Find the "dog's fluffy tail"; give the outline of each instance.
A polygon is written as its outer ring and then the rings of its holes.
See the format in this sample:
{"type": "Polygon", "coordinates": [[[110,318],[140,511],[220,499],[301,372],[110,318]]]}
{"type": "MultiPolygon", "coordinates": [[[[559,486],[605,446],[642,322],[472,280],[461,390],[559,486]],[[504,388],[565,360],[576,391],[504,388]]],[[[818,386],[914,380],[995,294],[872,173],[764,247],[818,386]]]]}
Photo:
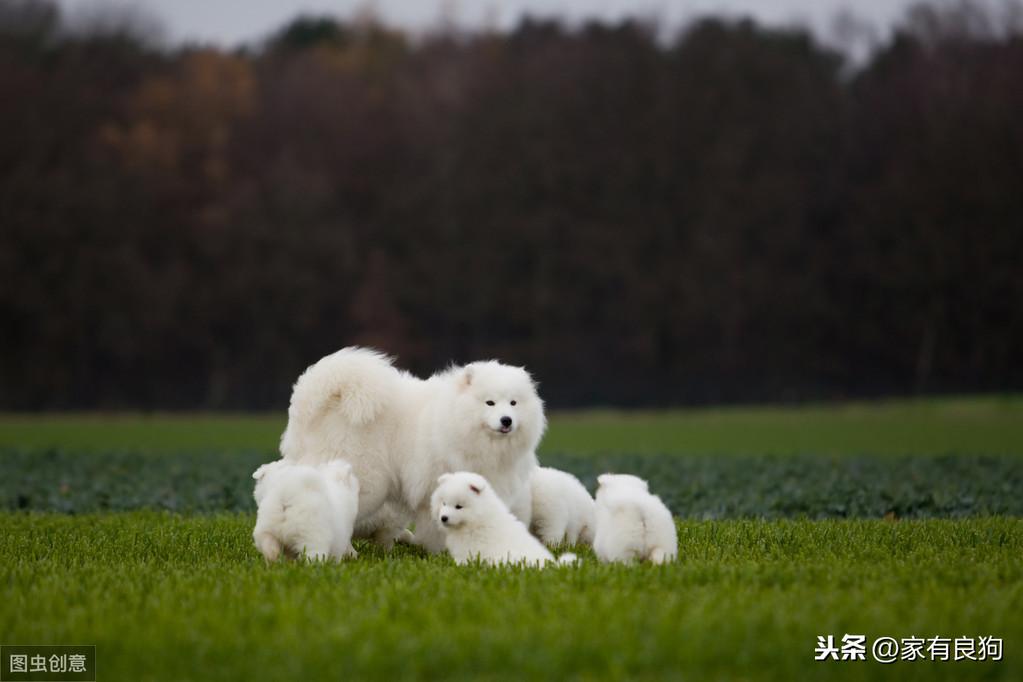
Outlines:
{"type": "Polygon", "coordinates": [[[557,563],[561,565],[566,565],[573,564],[577,562],[577,557],[574,553],[566,552],[557,557],[557,563]]]}
{"type": "Polygon", "coordinates": [[[308,430],[329,408],[354,425],[365,425],[377,417],[391,398],[399,375],[392,365],[390,358],[372,349],[349,346],[323,358],[308,368],[295,383],[290,403],[288,427],[282,439],[282,450],[289,434],[308,430]]]}

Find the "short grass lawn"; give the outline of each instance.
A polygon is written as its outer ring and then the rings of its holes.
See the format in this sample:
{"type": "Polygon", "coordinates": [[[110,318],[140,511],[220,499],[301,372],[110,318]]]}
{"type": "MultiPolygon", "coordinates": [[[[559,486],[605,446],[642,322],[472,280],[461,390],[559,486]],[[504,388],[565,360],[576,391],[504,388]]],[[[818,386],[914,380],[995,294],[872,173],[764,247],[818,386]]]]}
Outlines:
{"type": "Polygon", "coordinates": [[[724,521],[680,523],[681,559],[671,566],[602,566],[583,548],[581,566],[539,569],[456,567],[448,557],[427,557],[408,547],[387,554],[362,544],[360,558],[340,565],[264,564],[250,544],[251,514],[180,516],[155,511],[104,515],[6,514],[0,517],[0,641],[7,643],[96,643],[100,680],[505,679],[766,679],[1017,680],[1023,678],[1023,520],[1002,518],[912,521],[724,521]],[[868,661],[813,661],[819,634],[906,637],[1000,636],[1005,644],[1003,661],[899,661],[887,666],[868,661]]]}

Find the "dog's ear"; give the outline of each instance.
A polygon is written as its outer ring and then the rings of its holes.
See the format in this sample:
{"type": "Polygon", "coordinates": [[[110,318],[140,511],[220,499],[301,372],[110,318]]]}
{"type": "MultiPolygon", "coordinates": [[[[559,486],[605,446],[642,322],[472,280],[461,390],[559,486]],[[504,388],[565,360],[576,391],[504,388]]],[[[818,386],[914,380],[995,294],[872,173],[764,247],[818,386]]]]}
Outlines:
{"type": "Polygon", "coordinates": [[[463,368],[460,386],[463,390],[471,386],[474,377],[474,369],[472,365],[468,365],[463,368]]]}
{"type": "Polygon", "coordinates": [[[441,484],[449,478],[450,478],[452,474],[450,473],[442,473],[438,478],[436,483],[441,484]]]}
{"type": "Polygon", "coordinates": [[[252,478],[257,481],[261,480],[272,468],[279,464],[279,462],[272,462],[260,466],[252,473],[252,478]]]}
{"type": "Polygon", "coordinates": [[[515,366],[515,369],[521,371],[534,391],[537,392],[539,387],[539,382],[536,380],[525,366],[515,366]]]}
{"type": "Polygon", "coordinates": [[[469,486],[470,490],[477,495],[481,494],[485,488],[485,485],[481,483],[470,483],[469,486]]]}
{"type": "Polygon", "coordinates": [[[614,475],[606,473],[601,475],[597,477],[598,486],[602,486],[610,483],[611,477],[614,475]]]}

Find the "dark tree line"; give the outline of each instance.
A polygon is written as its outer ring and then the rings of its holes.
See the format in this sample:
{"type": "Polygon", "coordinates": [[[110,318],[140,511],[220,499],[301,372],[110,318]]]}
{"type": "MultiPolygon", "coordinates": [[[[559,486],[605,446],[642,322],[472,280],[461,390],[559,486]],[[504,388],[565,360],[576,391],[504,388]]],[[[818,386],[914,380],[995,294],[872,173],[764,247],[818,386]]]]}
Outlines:
{"type": "Polygon", "coordinates": [[[917,8],[866,64],[854,70],[804,32],[712,19],[696,22],[667,45],[641,24],[565,26],[528,20],[508,34],[438,35],[417,41],[380,25],[297,19],[260,47],[234,53],[195,48],[156,49],[127,31],[68,32],[47,4],[0,1],[0,408],[141,407],[257,408],[283,405],[295,377],[308,363],[346,344],[370,344],[400,356],[400,365],[424,373],[453,361],[492,357],[530,366],[552,404],[657,404],[1023,388],[1023,37],[998,17],[933,6],[917,8]]]}

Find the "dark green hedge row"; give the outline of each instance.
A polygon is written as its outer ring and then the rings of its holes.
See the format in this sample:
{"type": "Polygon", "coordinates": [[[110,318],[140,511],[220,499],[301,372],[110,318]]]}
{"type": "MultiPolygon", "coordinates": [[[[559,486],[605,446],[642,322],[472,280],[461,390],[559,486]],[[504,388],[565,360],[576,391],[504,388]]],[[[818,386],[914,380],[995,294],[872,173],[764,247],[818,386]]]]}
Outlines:
{"type": "MultiPolygon", "coordinates": [[[[593,491],[599,474],[608,471],[633,473],[644,477],[677,515],[688,518],[785,517],[882,517],[892,512],[896,517],[955,517],[992,514],[1023,516],[1023,458],[961,455],[888,457],[850,456],[831,458],[816,456],[644,456],[620,454],[597,456],[550,456],[543,463],[573,472],[593,491]]],[[[88,454],[54,450],[0,452],[0,509],[73,513],[151,508],[186,512],[253,511],[250,472],[273,456],[269,453],[189,453],[159,455],[118,452],[88,454]]]]}

